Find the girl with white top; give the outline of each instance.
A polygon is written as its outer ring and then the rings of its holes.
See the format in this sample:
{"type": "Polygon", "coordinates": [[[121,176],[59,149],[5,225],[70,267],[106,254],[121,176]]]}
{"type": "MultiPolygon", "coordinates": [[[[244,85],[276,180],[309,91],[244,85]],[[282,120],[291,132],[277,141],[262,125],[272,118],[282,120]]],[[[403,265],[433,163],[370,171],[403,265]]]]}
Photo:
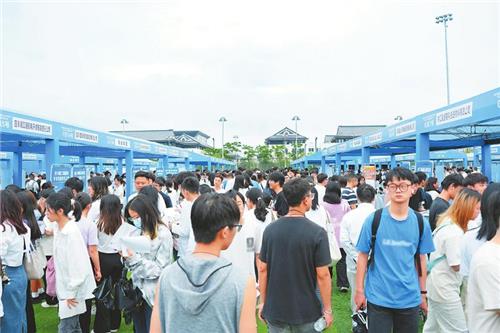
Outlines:
{"type": "Polygon", "coordinates": [[[129,249],[126,253],[122,253],[126,266],[131,273],[133,285],[141,290],[144,301],[141,309],[138,309],[132,313],[132,317],[134,324],[135,333],[149,333],[150,329],[151,315],[155,297],[155,291],[158,280],[164,268],[173,262],[173,239],[170,231],[166,225],[162,222],[155,205],[151,199],[143,194],[139,194],[128,203],[125,209],[125,218],[131,224],[140,229],[141,237],[145,237],[152,242],[149,253],[135,253],[129,249]]]}
{"type": "Polygon", "coordinates": [[[87,217],[90,221],[97,222],[99,219],[100,209],[100,202],[101,198],[109,193],[108,188],[108,184],[106,178],[101,176],[96,176],[89,179],[88,192],[92,200],[92,205],[87,217]]]}
{"type": "Polygon", "coordinates": [[[255,224],[256,228],[255,239],[255,253],[257,256],[257,260],[261,249],[262,241],[263,234],[265,229],[273,220],[273,216],[271,210],[266,207],[268,207],[266,203],[264,198],[264,194],[259,188],[253,188],[248,190],[246,194],[247,201],[246,201],[248,210],[245,214],[245,221],[250,223],[255,224]]]}
{"type": "Polygon", "coordinates": [[[487,242],[480,246],[473,256],[470,265],[470,269],[467,302],[467,313],[470,333],[493,333],[500,332],[500,227],[499,223],[500,219],[500,194],[499,183],[490,184],[482,196],[489,195],[487,202],[482,201],[487,208],[481,207],[483,220],[482,221],[481,231],[485,233],[485,239],[487,242]],[[492,192],[490,188],[494,186],[496,189],[492,192]]]}
{"type": "Polygon", "coordinates": [[[436,251],[431,254],[428,269],[427,283],[429,308],[428,313],[428,318],[424,326],[423,332],[467,332],[467,326],[460,296],[460,287],[462,283],[462,277],[459,272],[461,259],[461,242],[469,221],[475,219],[480,212],[480,202],[481,196],[478,192],[466,188],[461,191],[447,211],[441,215],[437,223],[437,227],[433,233],[433,239],[436,251]]]}
{"type": "Polygon", "coordinates": [[[0,226],[0,256],[4,270],[10,280],[4,287],[1,299],[3,305],[4,315],[1,321],[0,328],[0,332],[25,332],[27,329],[26,310],[26,300],[27,278],[23,263],[23,258],[25,241],[24,237],[29,237],[29,233],[28,228],[22,223],[22,207],[20,202],[12,191],[6,190],[0,190],[0,211],[1,215],[0,226]]]}
{"type": "MultiPolygon", "coordinates": [[[[100,215],[97,221],[98,237],[98,248],[102,279],[100,283],[103,283],[107,277],[111,276],[113,284],[120,279],[123,267],[119,253],[112,244],[113,237],[122,224],[123,220],[121,214],[121,206],[119,198],[113,194],[109,194],[99,198],[100,206],[100,215]]],[[[118,310],[108,310],[101,302],[96,302],[96,316],[94,324],[94,333],[104,333],[118,330],[121,322],[121,312],[118,310]]]]}
{"type": "Polygon", "coordinates": [[[58,333],[64,333],[81,332],[79,321],[79,315],[85,312],[85,301],[94,297],[92,293],[96,286],[92,270],[83,239],[79,230],[73,219],[73,207],[71,203],[71,199],[64,193],[59,192],[50,195],[46,202],[47,206],[47,216],[49,220],[57,223],[54,229],[54,253],[53,253],[56,278],[56,290],[59,301],[59,313],[60,321],[58,329],[58,333]]]}
{"type": "Polygon", "coordinates": [[[245,220],[245,199],[241,192],[238,192],[233,189],[224,194],[236,202],[240,211],[240,222],[237,228],[237,233],[229,247],[221,252],[221,257],[225,258],[231,262],[234,268],[239,270],[243,273],[255,278],[255,249],[256,229],[257,227],[253,220],[245,220]]]}
{"type": "MultiPolygon", "coordinates": [[[[87,193],[81,192],[75,196],[74,203],[74,214],[76,223],[82,235],[94,271],[94,275],[97,282],[100,282],[101,278],[101,274],[98,250],[97,249],[98,244],[97,227],[95,223],[86,218],[91,206],[91,198],[87,193]]],[[[82,333],[89,333],[90,329],[91,315],[92,299],[86,300],[86,312],[80,315],[79,321],[82,333]]]]}
{"type": "MultiPolygon", "coordinates": [[[[30,231],[30,242],[35,248],[40,247],[39,241],[42,236],[38,223],[35,216],[36,203],[36,199],[34,195],[31,191],[26,190],[15,193],[20,202],[22,207],[22,213],[23,223],[29,227],[30,231]]],[[[28,282],[28,286],[26,294],[26,302],[27,330],[28,333],[36,332],[36,324],[32,298],[37,298],[39,295],[38,290],[41,288],[42,284],[41,280],[32,280],[28,282]]]]}
{"type": "Polygon", "coordinates": [[[113,186],[113,190],[112,194],[113,194],[119,197],[121,204],[123,204],[124,203],[125,191],[123,179],[118,175],[116,175],[114,179],[113,186]]]}

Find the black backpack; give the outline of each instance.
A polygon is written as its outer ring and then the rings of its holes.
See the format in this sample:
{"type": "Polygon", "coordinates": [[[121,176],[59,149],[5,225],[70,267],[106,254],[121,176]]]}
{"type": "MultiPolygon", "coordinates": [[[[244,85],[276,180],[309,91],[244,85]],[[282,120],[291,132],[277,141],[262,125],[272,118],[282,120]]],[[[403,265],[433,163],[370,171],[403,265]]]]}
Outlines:
{"type": "MultiPolygon", "coordinates": [[[[375,258],[374,254],[376,237],[377,232],[380,225],[383,208],[381,208],[375,211],[374,218],[372,224],[370,248],[368,263],[368,267],[374,264],[375,258]]],[[[419,240],[416,253],[414,258],[419,276],[422,276],[419,248],[420,248],[420,242],[422,237],[424,225],[423,217],[420,213],[415,211],[417,217],[419,229],[419,240]]]]}

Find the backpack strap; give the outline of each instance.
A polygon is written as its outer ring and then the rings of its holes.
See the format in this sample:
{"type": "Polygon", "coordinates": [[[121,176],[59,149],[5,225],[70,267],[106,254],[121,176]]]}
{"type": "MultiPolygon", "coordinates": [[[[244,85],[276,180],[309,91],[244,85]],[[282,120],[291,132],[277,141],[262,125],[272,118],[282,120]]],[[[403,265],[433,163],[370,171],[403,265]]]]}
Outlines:
{"type": "Polygon", "coordinates": [[[375,249],[376,235],[381,221],[381,217],[383,209],[384,208],[381,208],[375,211],[373,221],[372,220],[371,234],[370,249],[368,263],[368,267],[369,267],[373,264],[374,264],[375,259],[375,255],[374,253],[375,249]]]}
{"type": "Polygon", "coordinates": [[[420,256],[420,244],[423,233],[424,225],[423,215],[416,211],[415,212],[417,218],[419,229],[419,237],[417,249],[415,255],[415,262],[417,267],[418,275],[422,277],[422,272],[420,256]]]}

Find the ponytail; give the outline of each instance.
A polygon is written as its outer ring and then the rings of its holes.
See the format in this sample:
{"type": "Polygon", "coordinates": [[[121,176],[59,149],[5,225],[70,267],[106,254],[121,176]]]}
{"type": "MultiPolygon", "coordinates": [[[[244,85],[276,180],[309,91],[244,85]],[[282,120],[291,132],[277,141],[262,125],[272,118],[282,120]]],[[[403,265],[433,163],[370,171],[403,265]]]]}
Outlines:
{"type": "Polygon", "coordinates": [[[255,208],[254,213],[257,219],[263,222],[264,222],[268,213],[267,206],[268,206],[263,198],[263,193],[260,189],[256,188],[251,188],[251,189],[247,191],[246,195],[248,200],[252,202],[255,206],[255,208]]]}
{"type": "Polygon", "coordinates": [[[263,199],[260,197],[258,197],[258,198],[254,212],[255,215],[257,219],[263,222],[265,221],[268,213],[267,206],[263,199]]]}
{"type": "Polygon", "coordinates": [[[83,211],[86,207],[92,203],[91,197],[86,193],[85,192],[81,192],[76,195],[74,200],[72,200],[72,206],[73,214],[75,218],[75,221],[80,221],[83,211]]]}

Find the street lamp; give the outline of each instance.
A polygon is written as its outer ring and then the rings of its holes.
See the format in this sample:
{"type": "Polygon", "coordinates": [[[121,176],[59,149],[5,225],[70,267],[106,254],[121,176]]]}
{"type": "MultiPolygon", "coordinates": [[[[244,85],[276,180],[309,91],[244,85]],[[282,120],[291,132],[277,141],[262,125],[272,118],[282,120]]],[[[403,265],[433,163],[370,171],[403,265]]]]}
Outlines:
{"type": "Polygon", "coordinates": [[[125,125],[130,123],[125,119],[123,119],[119,122],[122,124],[122,135],[125,131],[125,125]]]}
{"type": "Polygon", "coordinates": [[[446,72],[447,92],[447,100],[448,106],[450,103],[450,99],[449,78],[448,57],[447,36],[447,34],[448,22],[453,20],[452,14],[447,14],[436,17],[436,24],[438,24],[443,23],[444,27],[445,43],[445,48],[446,68],[446,72]]]}
{"type": "Polygon", "coordinates": [[[221,138],[222,144],[222,159],[224,159],[224,123],[228,121],[227,120],[225,117],[221,117],[219,120],[220,123],[221,121],[222,129],[222,140],[221,138]]]}
{"type": "Polygon", "coordinates": [[[295,157],[297,157],[297,142],[298,136],[297,129],[298,131],[297,127],[297,123],[300,119],[301,120],[296,114],[292,119],[292,121],[295,121],[295,157]]]}

